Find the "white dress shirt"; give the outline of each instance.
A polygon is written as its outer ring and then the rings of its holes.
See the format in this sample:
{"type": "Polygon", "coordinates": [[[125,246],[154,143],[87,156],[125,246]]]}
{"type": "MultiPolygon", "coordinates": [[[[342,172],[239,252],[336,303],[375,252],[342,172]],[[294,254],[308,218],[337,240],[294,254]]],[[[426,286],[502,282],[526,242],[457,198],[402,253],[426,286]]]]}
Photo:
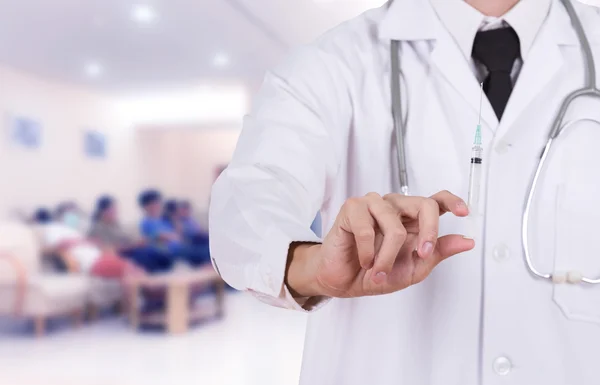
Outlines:
{"type": "Polygon", "coordinates": [[[496,17],[486,16],[462,0],[430,0],[432,6],[441,22],[452,36],[463,54],[471,63],[474,72],[480,82],[484,81],[487,76],[487,69],[480,63],[475,62],[472,58],[473,43],[477,32],[511,26],[519,37],[521,49],[520,57],[515,61],[511,75],[514,84],[517,79],[523,64],[540,29],[550,10],[551,0],[528,0],[520,1],[502,17],[496,17]]]}

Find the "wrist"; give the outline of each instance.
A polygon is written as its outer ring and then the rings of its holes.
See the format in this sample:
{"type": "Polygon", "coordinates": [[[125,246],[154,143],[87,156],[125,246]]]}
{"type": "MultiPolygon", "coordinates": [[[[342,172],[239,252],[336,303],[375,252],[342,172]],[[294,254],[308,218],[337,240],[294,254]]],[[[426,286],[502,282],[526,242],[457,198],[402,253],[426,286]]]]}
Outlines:
{"type": "Polygon", "coordinates": [[[317,280],[317,270],[319,255],[321,248],[321,244],[303,243],[294,243],[290,245],[285,282],[292,295],[296,298],[306,298],[324,295],[317,280]]]}

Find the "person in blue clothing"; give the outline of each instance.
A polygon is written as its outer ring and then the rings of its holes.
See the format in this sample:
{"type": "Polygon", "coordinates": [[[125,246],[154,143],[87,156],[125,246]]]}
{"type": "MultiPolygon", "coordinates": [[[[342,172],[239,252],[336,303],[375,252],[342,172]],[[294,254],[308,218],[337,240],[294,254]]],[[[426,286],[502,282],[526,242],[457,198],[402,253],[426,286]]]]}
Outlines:
{"type": "Polygon", "coordinates": [[[201,227],[197,220],[193,216],[193,212],[192,207],[190,202],[183,200],[178,203],[178,212],[181,219],[182,226],[182,230],[185,236],[190,238],[196,236],[200,234],[207,234],[201,227]]]}
{"type": "Polygon", "coordinates": [[[170,199],[165,202],[162,212],[162,218],[164,222],[169,228],[172,231],[176,233],[180,236],[184,238],[183,229],[183,224],[178,211],[178,202],[174,199],[170,199]]]}
{"type": "Polygon", "coordinates": [[[192,217],[191,206],[188,201],[179,201],[172,199],[165,202],[163,213],[163,219],[170,228],[181,236],[184,242],[190,244],[199,249],[204,249],[205,253],[209,254],[209,241],[208,234],[201,229],[197,221],[192,217]]]}
{"type": "Polygon", "coordinates": [[[173,260],[168,252],[152,246],[141,240],[135,239],[120,226],[118,218],[118,210],[116,202],[114,198],[105,194],[97,200],[93,218],[93,222],[88,234],[89,237],[103,247],[107,247],[112,249],[120,255],[127,259],[131,260],[144,269],[147,273],[157,273],[169,271],[173,264],[173,260]]]}
{"type": "Polygon", "coordinates": [[[149,243],[164,250],[166,250],[172,255],[174,259],[181,259],[195,267],[203,265],[210,262],[210,256],[208,250],[203,247],[197,247],[192,244],[186,244],[182,237],[174,226],[164,219],[162,215],[163,207],[163,202],[161,193],[156,190],[146,190],[140,194],[138,201],[145,214],[140,224],[140,231],[149,243]]]}
{"type": "Polygon", "coordinates": [[[193,211],[190,202],[184,200],[177,203],[177,215],[179,219],[182,233],[186,240],[198,246],[209,248],[209,239],[208,232],[204,230],[193,216],[193,211]]]}

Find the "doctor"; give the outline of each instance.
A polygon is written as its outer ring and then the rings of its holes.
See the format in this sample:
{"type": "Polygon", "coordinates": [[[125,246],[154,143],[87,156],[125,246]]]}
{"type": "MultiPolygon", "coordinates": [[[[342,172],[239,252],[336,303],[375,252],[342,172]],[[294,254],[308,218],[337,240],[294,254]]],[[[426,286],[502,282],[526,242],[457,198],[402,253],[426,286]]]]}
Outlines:
{"type": "MultiPolygon", "coordinates": [[[[564,5],[558,0],[396,0],[343,24],[295,54],[267,76],[255,107],[246,121],[232,162],[213,187],[210,217],[211,248],[217,270],[232,285],[276,306],[310,312],[301,381],[305,385],[353,385],[600,384],[600,285],[568,284],[535,278],[524,262],[521,218],[530,183],[560,105],[568,94],[584,85],[586,69],[581,44],[564,5]],[[483,117],[484,177],[481,224],[474,240],[462,237],[467,230],[465,197],[468,189],[470,149],[478,119],[480,82],[484,83],[483,117]],[[398,41],[407,171],[411,197],[401,195],[390,85],[390,41],[398,41]],[[309,228],[317,210],[321,212],[325,237],[319,240],[309,228]]],[[[565,120],[578,122],[558,139],[532,206],[529,241],[533,259],[539,270],[578,269],[588,276],[600,275],[600,249],[596,240],[600,217],[600,153],[600,101],[585,97],[572,104],[565,120]]],[[[600,14],[597,9],[573,2],[596,57],[600,60],[600,14]]]]}

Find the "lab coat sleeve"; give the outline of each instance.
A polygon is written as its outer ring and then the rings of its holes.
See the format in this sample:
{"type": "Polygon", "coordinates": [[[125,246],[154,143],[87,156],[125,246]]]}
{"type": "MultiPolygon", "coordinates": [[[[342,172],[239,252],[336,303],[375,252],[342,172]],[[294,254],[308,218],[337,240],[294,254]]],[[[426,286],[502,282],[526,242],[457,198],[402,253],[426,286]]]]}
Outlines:
{"type": "Polygon", "coordinates": [[[292,242],[321,242],[311,230],[311,224],[328,195],[328,186],[336,176],[340,161],[333,138],[343,134],[344,127],[348,127],[350,113],[347,90],[341,77],[342,71],[334,58],[314,47],[307,47],[293,55],[280,67],[267,75],[253,109],[245,121],[232,161],[213,186],[209,218],[211,250],[214,265],[224,279],[236,289],[249,291],[263,301],[276,306],[299,310],[314,310],[326,300],[313,299],[303,307],[293,299],[284,283],[284,278],[289,247],[292,242]]]}

